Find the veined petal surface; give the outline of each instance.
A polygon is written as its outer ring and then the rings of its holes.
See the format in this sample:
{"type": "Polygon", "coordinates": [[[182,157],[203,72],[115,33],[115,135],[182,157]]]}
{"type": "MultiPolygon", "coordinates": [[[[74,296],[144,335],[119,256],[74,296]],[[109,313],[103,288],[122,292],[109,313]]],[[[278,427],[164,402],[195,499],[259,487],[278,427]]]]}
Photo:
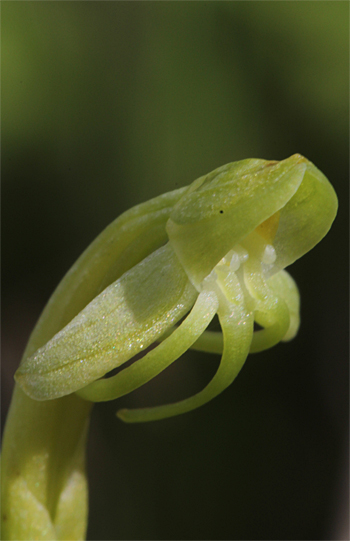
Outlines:
{"type": "Polygon", "coordinates": [[[171,246],[167,244],[143,260],[102,292],[61,331],[22,364],[16,374],[16,379],[28,395],[38,400],[54,399],[73,392],[87,385],[123,363],[148,346],[189,311],[198,294],[190,283],[171,246]]]}
{"type": "Polygon", "coordinates": [[[91,301],[108,286],[154,251],[166,243],[168,239],[165,230],[165,226],[173,206],[189,188],[185,187],[157,197],[134,207],[125,212],[104,229],[82,254],[60,282],[43,311],[27,345],[22,361],[41,347],[66,325],[91,301]]]}

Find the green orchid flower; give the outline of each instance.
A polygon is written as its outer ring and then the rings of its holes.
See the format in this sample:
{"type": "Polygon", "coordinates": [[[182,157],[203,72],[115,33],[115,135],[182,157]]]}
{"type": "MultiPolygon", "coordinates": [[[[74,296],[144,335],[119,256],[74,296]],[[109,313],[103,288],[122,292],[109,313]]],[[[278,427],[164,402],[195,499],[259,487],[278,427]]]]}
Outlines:
{"type": "MultiPolygon", "coordinates": [[[[154,377],[191,347],[222,353],[221,364],[212,382],[198,395],[176,404],[139,411],[122,411],[118,415],[126,421],[141,421],[158,419],[186,412],[203,404],[219,393],[233,381],[250,351],[261,351],[295,335],[299,324],[297,287],[288,273],[282,270],[315,245],[327,232],[335,216],[336,200],[332,187],[321,173],[303,157],[296,155],[281,162],[246,160],[224,166],[194,182],[188,189],[175,192],[164,229],[169,241],[162,238],[158,250],[152,245],[148,255],[105,289],[91,302],[58,334],[26,360],[17,371],[16,379],[26,393],[35,400],[50,400],[75,392],[88,401],[103,401],[118,398],[134,390],[154,377]],[[170,328],[175,330],[141,359],[112,378],[100,379],[108,372],[124,363],[163,336],[170,328]],[[219,318],[223,334],[209,333],[206,329],[216,313],[219,318]],[[188,317],[176,329],[175,324],[190,310],[188,317]],[[265,329],[254,333],[254,320],[265,329]]],[[[153,233],[143,230],[153,226],[159,215],[145,209],[170,200],[167,194],[143,206],[142,240],[153,233]]]]}
{"type": "Polygon", "coordinates": [[[127,422],[152,421],[188,412],[208,402],[233,382],[250,352],[258,352],[295,337],[299,326],[299,293],[294,280],[284,269],[316,245],[329,230],[337,212],[337,198],[328,180],[311,162],[298,154],[280,162],[249,159],[226,165],[198,179],[189,186],[163,195],[128,211],[111,224],[88,248],[64,278],[51,298],[34,331],[15,377],[17,385],[5,435],[3,457],[5,528],[9,539],[83,539],[86,526],[87,492],[84,470],[84,453],[87,425],[92,403],[119,398],[145,384],[190,349],[220,354],[221,362],[213,379],[200,393],[173,404],[117,412],[118,417],[127,422]],[[153,344],[143,357],[111,377],[103,377],[153,344]],[[209,331],[208,326],[217,313],[222,332],[209,331]],[[49,537],[39,536],[37,529],[49,531],[49,537]],[[254,321],[263,329],[255,332],[254,321]]]}

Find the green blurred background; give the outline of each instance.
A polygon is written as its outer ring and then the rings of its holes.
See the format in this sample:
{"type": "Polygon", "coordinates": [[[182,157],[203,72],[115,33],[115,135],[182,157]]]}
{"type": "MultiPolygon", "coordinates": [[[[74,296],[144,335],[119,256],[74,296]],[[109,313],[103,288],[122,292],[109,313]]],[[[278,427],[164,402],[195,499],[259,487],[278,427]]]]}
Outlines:
{"type": "Polygon", "coordinates": [[[2,2],[2,58],[3,332],[2,423],[10,400],[13,375],[31,329],[58,281],[93,238],[121,212],[143,201],[186,184],[226,162],[252,157],[279,160],[299,151],[310,159],[331,179],[340,200],[340,211],[330,234],[317,248],[293,266],[291,272],[299,284],[302,300],[302,324],[298,337],[289,344],[282,344],[264,353],[250,356],[236,382],[212,403],[185,416],[151,424],[128,426],[115,419],[114,412],[122,406],[151,405],[185,397],[203,387],[218,367],[218,357],[189,353],[149,385],[118,402],[99,405],[94,409],[88,453],[91,489],[89,539],[348,539],[348,338],[348,223],[347,218],[349,171],[349,5],[347,1],[299,2],[2,2]]]}

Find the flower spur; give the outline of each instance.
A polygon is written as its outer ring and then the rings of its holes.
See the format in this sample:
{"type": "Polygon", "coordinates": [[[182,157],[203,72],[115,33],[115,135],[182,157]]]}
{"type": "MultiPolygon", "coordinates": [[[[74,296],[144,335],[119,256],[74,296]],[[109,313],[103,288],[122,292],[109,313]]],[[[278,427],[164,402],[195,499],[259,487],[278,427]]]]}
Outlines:
{"type": "Polygon", "coordinates": [[[65,316],[64,327],[22,363],[16,374],[16,380],[25,392],[34,400],[51,400],[73,393],[90,402],[106,401],[121,397],[149,381],[182,355],[188,348],[222,354],[220,365],[211,382],[198,394],[174,404],[133,410],[120,410],[117,415],[126,422],[150,421],[184,413],[205,404],[232,383],[242,367],[249,352],[257,352],[294,337],[299,327],[299,296],[296,284],[284,268],[308,251],[327,233],[336,214],[337,200],[331,184],[313,164],[299,154],[280,162],[250,159],[228,164],[197,180],[188,187],[161,196],[130,211],[113,223],[86,251],[60,285],[43,316],[46,321],[69,290],[72,297],[67,303],[75,305],[75,317],[65,316]],[[104,378],[107,373],[118,367],[155,342],[159,343],[141,358],[112,377],[104,378]],[[206,329],[216,313],[223,332],[213,332],[206,329]],[[82,289],[88,289],[91,297],[85,307],[80,300],[82,289]],[[254,331],[254,320],[263,330],[254,331]]]}

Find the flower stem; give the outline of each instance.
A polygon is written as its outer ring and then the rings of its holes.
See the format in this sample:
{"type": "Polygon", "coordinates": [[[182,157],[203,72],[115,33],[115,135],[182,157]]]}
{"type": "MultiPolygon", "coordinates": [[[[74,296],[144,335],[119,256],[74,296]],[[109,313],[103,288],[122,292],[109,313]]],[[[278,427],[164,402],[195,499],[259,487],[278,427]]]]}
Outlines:
{"type": "Polygon", "coordinates": [[[51,401],[39,402],[31,399],[16,385],[4,433],[2,459],[2,540],[79,540],[85,538],[87,519],[88,491],[85,469],[85,446],[90,413],[92,404],[73,395],[51,401]]]}

